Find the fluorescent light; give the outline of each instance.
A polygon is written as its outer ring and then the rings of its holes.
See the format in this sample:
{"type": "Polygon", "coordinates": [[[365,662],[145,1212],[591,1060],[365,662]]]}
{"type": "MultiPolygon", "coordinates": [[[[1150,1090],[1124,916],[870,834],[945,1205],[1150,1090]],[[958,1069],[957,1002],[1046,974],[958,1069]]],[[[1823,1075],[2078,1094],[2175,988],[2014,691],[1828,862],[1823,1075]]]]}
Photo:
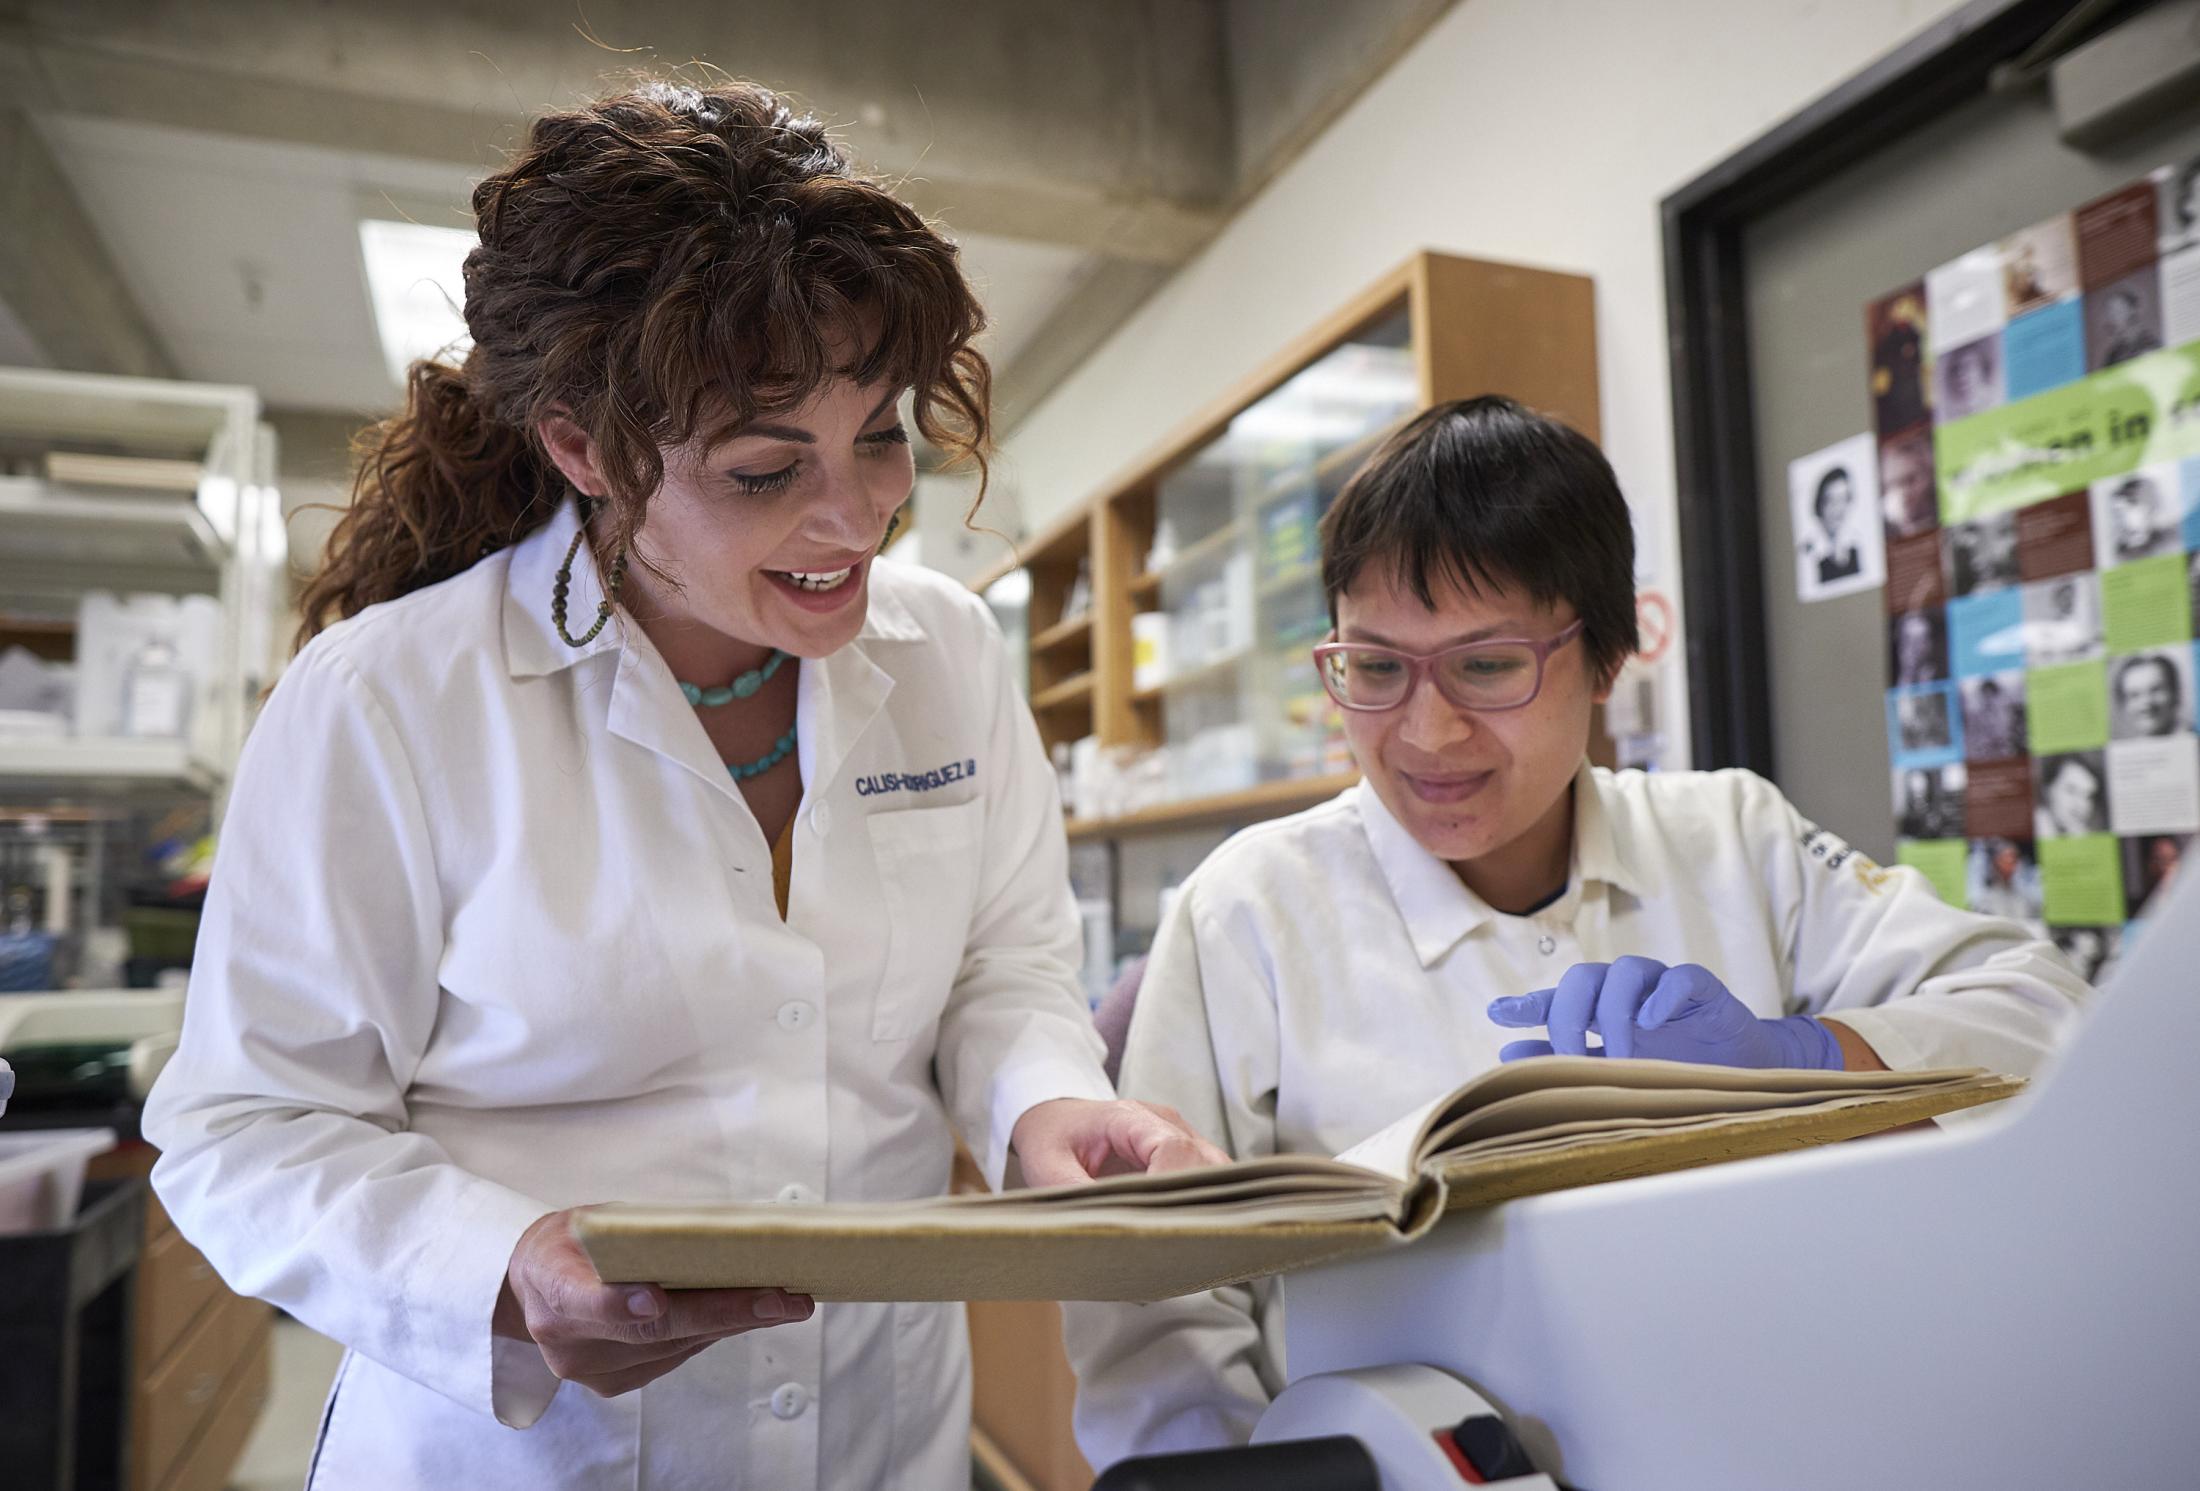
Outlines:
{"type": "Polygon", "coordinates": [[[412,361],[442,354],[456,360],[471,346],[462,315],[464,296],[462,261],[479,240],[471,230],[365,218],[359,227],[371,301],[387,367],[393,380],[401,384],[412,361]]]}

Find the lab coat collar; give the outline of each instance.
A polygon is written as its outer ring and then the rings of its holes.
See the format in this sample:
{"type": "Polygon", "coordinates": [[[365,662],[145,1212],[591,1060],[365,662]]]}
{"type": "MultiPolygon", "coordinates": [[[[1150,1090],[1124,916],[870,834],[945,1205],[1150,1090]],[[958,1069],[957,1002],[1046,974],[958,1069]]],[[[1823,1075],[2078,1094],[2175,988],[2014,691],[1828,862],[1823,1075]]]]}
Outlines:
{"type": "MultiPolygon", "coordinates": [[[[1460,942],[1499,914],[1466,886],[1449,864],[1424,849],[1390,814],[1372,787],[1364,781],[1355,790],[1358,811],[1377,863],[1387,883],[1422,967],[1432,967],[1460,942]]],[[[1562,913],[1571,905],[1577,907],[1585,885],[1601,884],[1639,895],[1643,881],[1622,854],[1594,769],[1584,760],[1574,777],[1574,843],[1568,889],[1553,909],[1562,913]]]]}
{"type": "Polygon", "coordinates": [[[868,579],[867,618],[858,640],[921,641],[926,634],[909,609],[890,571],[896,564],[881,557],[874,558],[868,579]]]}
{"type": "Polygon", "coordinates": [[[1575,775],[1574,860],[1574,884],[1582,885],[1599,883],[1639,898],[1653,893],[1652,879],[1627,854],[1614,825],[1613,806],[1606,786],[1594,767],[1585,758],[1575,775]]]}
{"type": "MultiPolygon", "coordinates": [[[[548,675],[609,651],[620,654],[606,722],[612,733],[677,763],[716,789],[738,799],[738,789],[683,696],[668,666],[644,633],[619,611],[593,640],[574,648],[557,635],[549,610],[555,576],[580,524],[576,504],[568,499],[544,527],[515,546],[510,557],[504,620],[507,665],[514,678],[548,675]]],[[[865,643],[921,640],[925,634],[893,584],[883,586],[875,569],[870,582],[866,623],[855,642],[825,658],[801,662],[797,701],[797,750],[807,797],[827,791],[858,741],[884,707],[893,687],[892,677],[867,651],[865,643]]],[[[585,542],[575,556],[568,594],[568,628],[577,632],[592,624],[602,595],[601,579],[585,542]]]]}
{"type": "MultiPolygon", "coordinates": [[[[824,658],[800,660],[796,710],[797,752],[807,802],[828,792],[856,744],[884,708],[894,686],[892,676],[869,656],[860,640],[824,658]]],[[[611,733],[677,763],[720,793],[740,801],[740,791],[659,652],[637,628],[623,651],[611,695],[607,725],[611,733]]]]}
{"type": "MultiPolygon", "coordinates": [[[[568,497],[544,526],[522,540],[509,551],[503,619],[504,642],[508,671],[515,680],[557,673],[587,658],[622,647],[626,617],[617,611],[593,640],[574,648],[558,636],[551,612],[555,577],[580,524],[576,503],[568,497]]],[[[593,626],[603,594],[601,578],[591,548],[584,542],[575,555],[568,594],[567,627],[577,635],[593,626]]]]}
{"type": "Polygon", "coordinates": [[[1428,852],[1391,816],[1372,786],[1363,779],[1355,791],[1358,812],[1377,864],[1386,881],[1422,968],[1430,968],[1460,941],[1491,918],[1493,911],[1467,888],[1447,863],[1428,852]]]}

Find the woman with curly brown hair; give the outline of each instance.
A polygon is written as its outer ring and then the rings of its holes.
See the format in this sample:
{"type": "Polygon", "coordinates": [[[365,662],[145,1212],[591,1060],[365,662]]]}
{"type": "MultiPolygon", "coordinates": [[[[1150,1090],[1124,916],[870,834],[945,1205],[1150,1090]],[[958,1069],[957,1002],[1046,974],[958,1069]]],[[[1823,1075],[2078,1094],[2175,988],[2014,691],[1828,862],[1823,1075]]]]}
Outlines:
{"type": "Polygon", "coordinates": [[[914,476],[901,402],[934,443],[983,463],[988,370],[971,343],[983,320],[950,245],[767,90],[658,84],[536,121],[524,147],[473,195],[480,245],[467,259],[465,365],[416,364],[403,410],[365,437],[354,499],[306,596],[302,649],[261,716],[239,768],[201,934],[182,1045],[147,1106],[157,1189],[180,1228],[237,1290],[269,1299],[349,1348],[324,1418],[314,1486],[966,1486],[967,1366],[958,1306],[813,1304],[775,1289],[680,1291],[600,1283],[570,1234],[571,1209],[590,1203],[916,1198],[944,1190],[957,1128],[997,1185],[1012,1152],[1034,1182],[1220,1158],[1168,1115],[1113,1099],[1074,977],[1078,943],[1053,782],[987,611],[959,586],[877,556],[914,476]]]}

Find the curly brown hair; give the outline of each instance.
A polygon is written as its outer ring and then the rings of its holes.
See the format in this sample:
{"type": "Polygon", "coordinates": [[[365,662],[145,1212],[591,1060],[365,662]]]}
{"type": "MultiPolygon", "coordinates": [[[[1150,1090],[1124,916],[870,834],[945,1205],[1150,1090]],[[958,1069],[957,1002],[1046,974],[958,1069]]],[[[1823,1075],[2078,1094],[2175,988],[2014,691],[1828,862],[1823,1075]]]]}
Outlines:
{"type": "Polygon", "coordinates": [[[402,409],[358,438],[352,502],[334,529],[322,567],[302,593],[299,647],[335,620],[454,575],[544,524],[568,491],[536,434],[543,419],[563,414],[593,438],[609,490],[592,496],[598,562],[630,545],[671,448],[717,441],[756,418],[796,408],[835,377],[912,386],[917,428],[952,458],[975,461],[982,484],[989,441],[990,368],[971,342],[985,323],[952,244],[877,180],[858,174],[823,125],[757,84],[652,81],[586,106],[537,118],[522,149],[472,193],[480,244],[465,258],[465,317],[473,344],[461,367],[425,360],[411,365],[402,409]],[[833,359],[855,329],[867,340],[852,366],[833,359]]]}

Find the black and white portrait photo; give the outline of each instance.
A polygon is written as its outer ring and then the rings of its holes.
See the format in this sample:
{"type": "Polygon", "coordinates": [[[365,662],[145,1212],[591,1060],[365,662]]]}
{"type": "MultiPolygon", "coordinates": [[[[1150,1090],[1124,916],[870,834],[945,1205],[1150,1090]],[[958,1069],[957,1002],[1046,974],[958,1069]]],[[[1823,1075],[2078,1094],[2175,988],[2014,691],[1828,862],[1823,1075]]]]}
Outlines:
{"type": "Polygon", "coordinates": [[[1894,772],[1893,781],[1898,832],[1905,838],[1925,840],[1961,838],[1964,830],[1966,770],[1960,763],[1939,767],[1913,767],[1894,772]]]}
{"type": "Polygon", "coordinates": [[[2166,464],[2151,466],[2096,482],[2091,487],[2096,556],[2103,568],[2182,551],[2177,467],[2166,464]]]}
{"type": "Polygon", "coordinates": [[[1945,611],[1938,607],[1928,610],[1903,613],[1891,618],[1889,625],[1889,675],[1892,686],[1899,688],[1917,686],[1945,679],[1948,675],[1948,650],[1945,611]]]}
{"type": "Polygon", "coordinates": [[[2193,731],[2192,651],[2188,646],[2147,650],[2113,659],[2109,667],[2111,739],[2120,740],[2161,738],[2193,731]]]}
{"type": "Polygon", "coordinates": [[[2035,836],[2041,839],[2106,833],[2109,821],[2108,792],[2104,753],[2097,750],[2047,756],[2035,760],[2035,836]]]}
{"type": "Polygon", "coordinates": [[[1803,602],[1819,601],[1874,588],[1884,583],[1884,536],[1878,517],[1877,453],[1873,436],[1859,435],[1789,463],[1790,509],[1797,559],[1797,594],[1803,602]]]}

